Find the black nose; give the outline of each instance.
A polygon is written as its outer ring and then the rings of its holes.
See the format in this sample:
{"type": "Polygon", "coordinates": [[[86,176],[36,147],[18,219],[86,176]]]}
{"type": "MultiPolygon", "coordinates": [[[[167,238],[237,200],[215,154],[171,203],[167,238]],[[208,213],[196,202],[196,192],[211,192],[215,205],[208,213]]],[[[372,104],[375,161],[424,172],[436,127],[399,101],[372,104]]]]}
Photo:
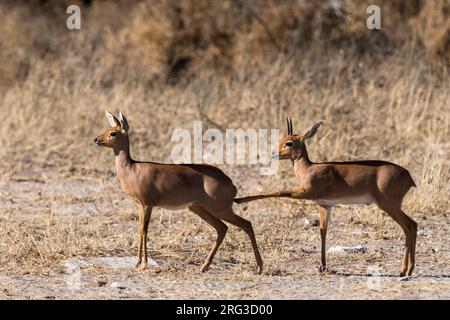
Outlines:
{"type": "Polygon", "coordinates": [[[98,138],[95,138],[94,141],[96,143],[98,143],[98,138]]]}

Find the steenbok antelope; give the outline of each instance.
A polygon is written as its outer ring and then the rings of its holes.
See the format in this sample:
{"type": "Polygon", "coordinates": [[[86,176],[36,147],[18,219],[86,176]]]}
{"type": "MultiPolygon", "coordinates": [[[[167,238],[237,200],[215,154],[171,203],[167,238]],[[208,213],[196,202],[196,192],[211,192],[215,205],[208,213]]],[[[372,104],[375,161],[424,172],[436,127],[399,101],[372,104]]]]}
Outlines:
{"type": "Polygon", "coordinates": [[[403,276],[412,274],[415,263],[415,251],[417,231],[417,223],[404,213],[401,208],[403,198],[410,188],[416,186],[408,171],[400,166],[384,161],[361,161],[314,163],[310,161],[306,147],[305,141],[313,137],[323,122],[319,122],[303,135],[293,134],[292,119],[287,119],[287,134],[281,138],[279,145],[279,152],[273,156],[279,159],[290,159],[294,167],[294,173],[299,185],[296,190],[279,192],[234,199],[238,204],[265,198],[282,197],[297,199],[313,200],[318,204],[320,217],[321,251],[321,271],[326,271],[326,236],[332,207],[338,204],[369,204],[374,203],[382,210],[389,214],[402,228],[406,237],[405,250],[400,275],[403,276]]]}
{"type": "Polygon", "coordinates": [[[147,269],[147,237],[148,229],[153,207],[159,207],[169,209],[181,209],[187,207],[217,230],[217,240],[201,268],[202,272],[208,269],[215,255],[225,236],[228,229],[224,221],[239,227],[247,233],[251,241],[257,264],[259,274],[262,270],[262,261],[251,223],[235,214],[232,208],[233,200],[237,191],[231,179],[215,166],[196,164],[163,164],[151,162],[141,162],[131,159],[128,132],[129,126],[126,118],[120,112],[118,120],[112,113],[105,111],[110,127],[105,132],[94,140],[97,146],[112,148],[115,155],[115,165],[118,179],[123,190],[127,194],[140,205],[139,224],[140,243],[136,269],[142,264],[142,253],[144,260],[143,269],[147,269]]]}

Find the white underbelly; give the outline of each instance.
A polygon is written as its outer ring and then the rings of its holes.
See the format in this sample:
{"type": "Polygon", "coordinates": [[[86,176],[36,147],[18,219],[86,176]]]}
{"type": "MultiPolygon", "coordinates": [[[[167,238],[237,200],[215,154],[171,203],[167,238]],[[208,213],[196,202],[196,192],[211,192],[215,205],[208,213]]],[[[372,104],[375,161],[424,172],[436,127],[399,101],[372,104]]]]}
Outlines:
{"type": "Polygon", "coordinates": [[[180,210],[184,209],[188,207],[193,203],[191,202],[187,203],[177,204],[159,204],[158,207],[163,208],[169,210],[180,210]]]}
{"type": "Polygon", "coordinates": [[[363,195],[365,196],[346,197],[333,199],[320,199],[315,201],[319,204],[319,205],[331,207],[341,204],[346,205],[350,205],[363,204],[368,205],[374,202],[374,200],[372,196],[368,195],[363,195]]]}

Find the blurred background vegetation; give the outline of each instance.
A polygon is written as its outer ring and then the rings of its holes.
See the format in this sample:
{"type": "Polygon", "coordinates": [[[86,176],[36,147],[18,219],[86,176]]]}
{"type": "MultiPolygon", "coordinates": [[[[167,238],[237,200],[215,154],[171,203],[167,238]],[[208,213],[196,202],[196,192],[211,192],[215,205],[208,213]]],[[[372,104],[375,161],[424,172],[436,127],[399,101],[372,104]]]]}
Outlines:
{"type": "Polygon", "coordinates": [[[325,1],[303,0],[185,0],[139,1],[135,0],[119,1],[94,0],[88,1],[44,0],[14,1],[2,0],[0,6],[1,21],[0,26],[0,83],[3,89],[26,79],[37,60],[52,64],[57,59],[67,59],[75,55],[82,65],[103,66],[99,80],[104,88],[110,88],[115,82],[130,81],[130,73],[136,81],[146,81],[149,86],[161,83],[178,84],[200,75],[202,71],[232,74],[237,71],[258,68],[284,56],[298,55],[309,50],[348,50],[348,54],[368,55],[374,58],[381,58],[406,45],[411,46],[419,52],[424,52],[431,61],[450,59],[450,2],[446,0],[427,1],[421,0],[393,0],[377,1],[382,13],[382,29],[378,31],[368,30],[365,21],[369,15],[365,10],[374,1],[356,0],[329,0],[325,1]],[[66,8],[71,4],[79,4],[82,12],[82,31],[69,32],[66,27],[66,8]]]}

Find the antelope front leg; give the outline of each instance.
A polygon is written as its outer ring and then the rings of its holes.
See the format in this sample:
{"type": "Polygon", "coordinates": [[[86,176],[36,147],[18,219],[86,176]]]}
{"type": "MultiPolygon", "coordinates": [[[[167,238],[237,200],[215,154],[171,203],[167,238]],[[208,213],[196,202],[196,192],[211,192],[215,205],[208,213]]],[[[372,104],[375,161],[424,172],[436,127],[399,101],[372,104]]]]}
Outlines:
{"type": "Polygon", "coordinates": [[[327,230],[330,218],[331,213],[331,209],[332,208],[328,207],[319,206],[320,224],[321,246],[321,266],[319,269],[320,272],[325,272],[327,268],[326,263],[326,242],[327,230]]]}
{"type": "Polygon", "coordinates": [[[150,206],[146,206],[143,208],[144,216],[143,227],[142,231],[143,235],[143,241],[142,239],[143,244],[144,264],[142,268],[145,271],[148,267],[147,245],[147,241],[148,229],[151,216],[152,212],[152,207],[150,206]]]}
{"type": "Polygon", "coordinates": [[[137,261],[135,267],[135,269],[138,269],[140,266],[142,262],[142,254],[144,235],[143,231],[144,227],[144,208],[141,206],[139,210],[139,224],[138,228],[139,234],[139,248],[137,261]]]}

